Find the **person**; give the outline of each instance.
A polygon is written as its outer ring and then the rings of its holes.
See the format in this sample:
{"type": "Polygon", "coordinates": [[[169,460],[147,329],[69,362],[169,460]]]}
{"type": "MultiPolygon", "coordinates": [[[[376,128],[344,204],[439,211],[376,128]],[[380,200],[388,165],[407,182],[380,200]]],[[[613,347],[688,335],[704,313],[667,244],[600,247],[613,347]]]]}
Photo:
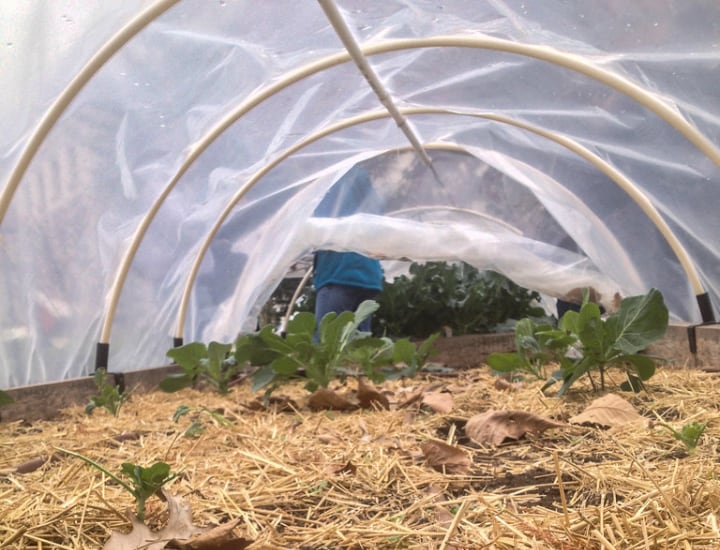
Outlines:
{"type": "MultiPolygon", "coordinates": [[[[328,250],[322,250],[315,253],[313,265],[313,282],[316,292],[315,315],[318,324],[328,312],[355,311],[363,301],[373,299],[382,291],[384,275],[379,261],[354,252],[339,252],[328,250]]],[[[361,331],[371,332],[372,326],[372,316],[368,316],[358,327],[361,331]]]]}
{"type": "MultiPolygon", "coordinates": [[[[316,293],[315,315],[318,325],[324,316],[330,312],[341,313],[345,311],[355,311],[363,301],[374,299],[383,289],[384,274],[379,261],[356,252],[324,250],[314,252],[313,263],[313,283],[316,293]]],[[[342,217],[351,215],[357,212],[376,213],[380,211],[380,199],[374,191],[368,171],[360,165],[355,165],[336,182],[315,210],[314,217],[342,217]]],[[[368,316],[358,328],[362,331],[371,332],[372,316],[368,316]]]]}

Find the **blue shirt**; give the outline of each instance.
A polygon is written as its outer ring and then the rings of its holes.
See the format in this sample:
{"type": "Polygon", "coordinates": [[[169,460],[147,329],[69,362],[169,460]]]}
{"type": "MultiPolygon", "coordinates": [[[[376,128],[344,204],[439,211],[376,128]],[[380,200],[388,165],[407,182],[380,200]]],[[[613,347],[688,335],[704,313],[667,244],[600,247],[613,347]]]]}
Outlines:
{"type": "Polygon", "coordinates": [[[353,252],[340,252],[323,250],[315,253],[314,264],[313,283],[316,291],[328,284],[335,284],[351,286],[382,291],[384,278],[381,266],[379,261],[353,252]]]}

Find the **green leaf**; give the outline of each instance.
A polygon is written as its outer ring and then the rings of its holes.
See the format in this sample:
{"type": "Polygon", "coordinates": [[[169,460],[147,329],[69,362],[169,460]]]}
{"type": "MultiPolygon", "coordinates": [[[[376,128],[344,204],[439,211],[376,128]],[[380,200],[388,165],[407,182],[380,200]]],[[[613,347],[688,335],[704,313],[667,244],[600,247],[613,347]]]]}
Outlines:
{"type": "Polygon", "coordinates": [[[290,334],[306,335],[312,338],[316,329],[316,322],[314,314],[307,312],[299,312],[288,322],[287,333],[290,334]]]}
{"type": "Polygon", "coordinates": [[[662,295],[657,289],[651,289],[647,295],[629,297],[622,300],[619,310],[610,316],[607,320],[607,324],[614,341],[614,347],[625,354],[634,354],[644,349],[651,343],[665,336],[668,324],[668,311],[664,303],[662,295]]]}
{"type": "Polygon", "coordinates": [[[642,380],[637,376],[627,373],[627,381],[621,383],[620,388],[623,391],[627,391],[637,393],[645,389],[642,380]]]}
{"type": "Polygon", "coordinates": [[[259,390],[270,384],[275,380],[276,376],[275,372],[270,364],[263,366],[254,373],[252,377],[252,391],[254,392],[259,390]]]}
{"type": "Polygon", "coordinates": [[[160,382],[159,386],[161,390],[168,393],[172,393],[183,389],[192,386],[193,382],[193,377],[186,374],[171,374],[160,382]]]}
{"type": "Polygon", "coordinates": [[[291,356],[282,356],[274,360],[271,364],[272,371],[277,375],[281,377],[288,378],[296,374],[299,366],[297,361],[291,356]]]}
{"type": "Polygon", "coordinates": [[[399,363],[401,362],[410,365],[414,359],[416,347],[409,339],[405,338],[396,341],[394,345],[392,358],[394,362],[399,363]]]}
{"type": "Polygon", "coordinates": [[[248,363],[254,366],[262,366],[271,363],[281,353],[276,350],[270,349],[264,341],[256,334],[247,334],[239,336],[236,341],[234,354],[237,364],[243,364],[248,363]]]}
{"type": "Polygon", "coordinates": [[[165,353],[170,358],[189,374],[195,374],[198,366],[202,360],[208,358],[208,348],[203,342],[192,342],[176,348],[172,348],[165,353]]]}
{"type": "Polygon", "coordinates": [[[623,361],[631,364],[634,368],[637,374],[642,381],[647,380],[655,374],[656,366],[654,360],[647,356],[641,355],[625,355],[621,357],[623,361]]]}
{"type": "Polygon", "coordinates": [[[207,356],[210,364],[219,366],[222,365],[227,355],[232,349],[232,344],[221,343],[213,341],[209,343],[207,350],[207,356]]]}
{"type": "Polygon", "coordinates": [[[190,425],[184,432],[183,436],[187,438],[196,438],[202,434],[205,430],[205,428],[201,422],[194,420],[190,425]]]}
{"type": "Polygon", "coordinates": [[[177,423],[181,417],[187,415],[191,410],[190,406],[184,405],[180,405],[176,408],[175,412],[172,417],[173,421],[177,423]]]}
{"type": "Polygon", "coordinates": [[[516,353],[504,353],[496,352],[489,355],[487,359],[488,365],[494,370],[500,372],[512,372],[518,370],[522,370],[526,365],[522,358],[516,353]]]}

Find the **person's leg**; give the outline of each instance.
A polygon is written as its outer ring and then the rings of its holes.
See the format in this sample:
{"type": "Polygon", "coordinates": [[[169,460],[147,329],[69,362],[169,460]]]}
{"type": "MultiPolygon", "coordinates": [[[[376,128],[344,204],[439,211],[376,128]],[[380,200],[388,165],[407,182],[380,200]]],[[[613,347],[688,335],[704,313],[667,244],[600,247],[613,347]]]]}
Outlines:
{"type": "MultiPolygon", "coordinates": [[[[316,296],[315,316],[318,325],[324,316],[330,312],[335,312],[339,314],[345,311],[356,311],[357,307],[365,300],[373,299],[377,295],[377,291],[373,290],[341,285],[330,284],[323,287],[317,291],[316,296]]],[[[358,330],[370,332],[371,328],[371,315],[361,323],[358,330]]]]}

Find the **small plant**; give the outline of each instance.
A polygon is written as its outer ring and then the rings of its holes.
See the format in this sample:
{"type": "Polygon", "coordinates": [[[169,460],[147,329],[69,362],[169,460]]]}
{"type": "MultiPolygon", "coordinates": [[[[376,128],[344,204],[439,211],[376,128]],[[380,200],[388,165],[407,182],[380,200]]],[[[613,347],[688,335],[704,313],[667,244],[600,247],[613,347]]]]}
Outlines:
{"type": "MultiPolygon", "coordinates": [[[[581,377],[595,371],[600,372],[600,390],[605,390],[605,375],[608,368],[617,367],[625,372],[628,380],[621,385],[622,390],[639,391],[644,388],[643,382],[649,379],[655,372],[655,361],[652,357],[640,354],[649,344],[664,336],[668,325],[668,311],[664,303],[662,295],[657,289],[651,289],[648,294],[623,299],[618,310],[603,319],[598,305],[585,301],[579,312],[567,311],[559,321],[559,329],[577,337],[580,356],[569,361],[563,361],[561,370],[553,374],[554,378],[562,379],[563,383],[557,395],[562,395],[581,377]]],[[[590,377],[591,382],[595,388],[595,381],[590,377]]]]}
{"type": "Polygon", "coordinates": [[[100,471],[118,483],[134,497],[136,502],[136,516],[140,521],[144,521],[146,500],[159,493],[162,487],[176,477],[177,473],[170,474],[170,466],[163,462],[158,462],[147,468],[142,467],[136,464],[127,462],[122,464],[120,474],[130,479],[130,483],[127,483],[90,458],[75,452],[59,448],[63,452],[79,458],[100,471]]]}
{"type": "Polygon", "coordinates": [[[547,363],[556,362],[561,363],[566,360],[565,356],[569,348],[577,341],[577,337],[564,331],[558,329],[549,324],[537,324],[532,319],[526,318],[519,321],[514,328],[516,353],[491,353],[487,361],[489,366],[495,371],[502,373],[524,372],[538,379],[547,379],[546,368],[547,363]]]}
{"type": "Polygon", "coordinates": [[[378,302],[369,300],[362,303],[355,312],[329,313],[321,320],[316,335],[316,318],[311,312],[300,312],[289,321],[285,338],[274,332],[270,325],[256,333],[239,336],[235,344],[235,355],[238,365],[246,362],[261,367],[253,376],[253,391],[270,386],[265,395],[270,394],[280,382],[297,377],[303,372],[308,381],[305,388],[312,392],[319,387],[326,387],[335,377],[362,374],[376,382],[395,375],[402,375],[403,370],[393,369],[394,361],[405,361],[407,373],[415,372],[424,365],[431,352],[432,339],[416,349],[412,343],[402,341],[398,347],[388,338],[376,338],[358,329],[359,325],[379,308],[378,302]]]}
{"type": "Polygon", "coordinates": [[[425,369],[431,356],[435,354],[437,350],[432,347],[440,335],[439,332],[431,335],[418,346],[406,338],[395,341],[393,348],[392,358],[393,364],[403,364],[404,368],[397,370],[395,374],[388,376],[392,378],[397,377],[412,377],[421,371],[425,369]]]}
{"type": "Polygon", "coordinates": [[[177,423],[183,416],[193,413],[190,426],[186,430],[183,435],[188,438],[195,438],[202,434],[205,430],[205,426],[199,417],[203,413],[209,416],[215,421],[222,425],[229,425],[233,424],[220,413],[209,409],[203,406],[195,408],[188,407],[187,405],[179,405],[173,415],[173,421],[177,423]]]}
{"type": "Polygon", "coordinates": [[[217,391],[222,394],[227,394],[230,390],[230,383],[236,374],[238,369],[235,357],[231,354],[232,344],[225,344],[213,341],[206,345],[201,342],[193,342],[167,351],[166,355],[172,359],[183,369],[183,373],[170,375],[160,382],[160,388],[166,392],[174,392],[193,385],[199,380],[207,382],[217,391]]]}
{"type": "Polygon", "coordinates": [[[13,398],[6,392],[2,390],[0,390],[0,406],[7,405],[11,404],[15,402],[13,398]]]}
{"type": "Polygon", "coordinates": [[[689,455],[695,452],[700,439],[705,429],[707,424],[703,422],[691,422],[684,425],[679,431],[667,424],[661,423],[660,425],[670,431],[673,437],[684,444],[689,455]]]}
{"type": "Polygon", "coordinates": [[[563,381],[557,396],[563,396],[573,384],[586,374],[595,389],[605,390],[605,372],[611,367],[620,368],[627,375],[627,381],[620,385],[623,390],[639,391],[644,388],[643,382],[649,379],[655,372],[655,359],[639,353],[651,343],[664,336],[668,323],[668,311],[658,290],[653,289],[646,295],[628,297],[622,301],[618,310],[603,319],[598,305],[588,302],[587,293],[580,311],[567,311],[560,320],[557,329],[549,325],[535,324],[531,319],[524,319],[518,322],[515,329],[516,353],[493,353],[488,358],[489,367],[499,372],[523,371],[540,379],[545,378],[545,365],[552,361],[560,363],[560,369],[555,371],[543,387],[543,391],[557,381],[563,381]],[[598,371],[600,379],[599,389],[591,375],[598,371]]]}
{"type": "Polygon", "coordinates": [[[94,380],[99,394],[91,398],[91,402],[86,406],[85,410],[86,414],[91,414],[95,408],[100,407],[104,408],[115,417],[119,416],[120,410],[122,406],[130,397],[130,393],[125,391],[120,391],[118,386],[109,383],[106,370],[101,368],[96,370],[94,374],[94,380]]]}

